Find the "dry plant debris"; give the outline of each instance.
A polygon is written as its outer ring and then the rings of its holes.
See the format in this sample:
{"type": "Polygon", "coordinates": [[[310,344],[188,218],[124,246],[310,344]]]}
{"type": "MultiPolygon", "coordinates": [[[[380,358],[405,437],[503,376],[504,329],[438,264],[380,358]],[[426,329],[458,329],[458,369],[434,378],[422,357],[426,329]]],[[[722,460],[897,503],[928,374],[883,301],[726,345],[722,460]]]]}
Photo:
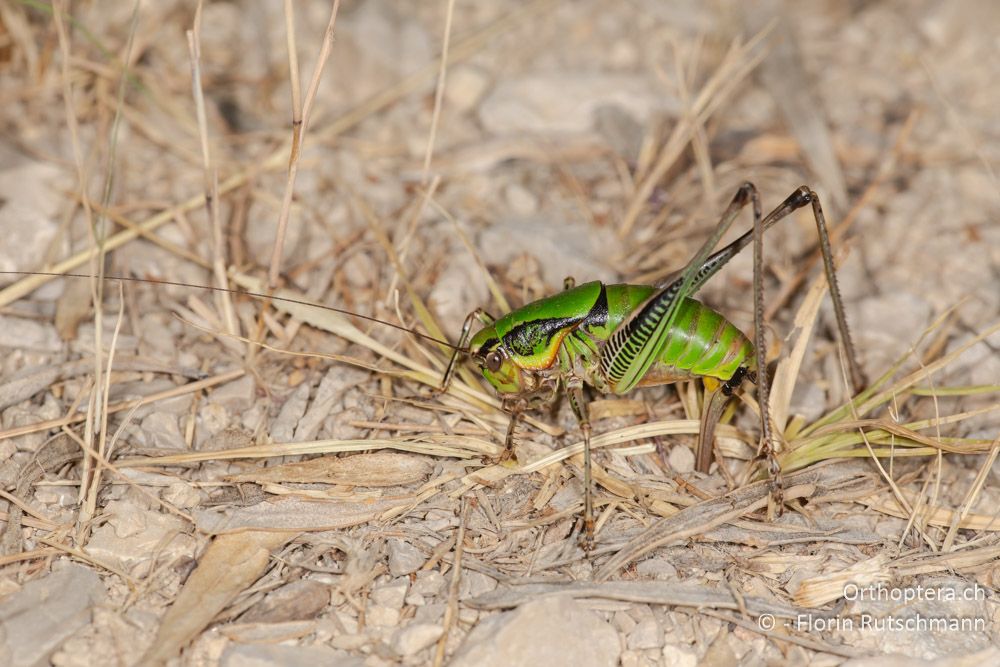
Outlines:
{"type": "MultiPolygon", "coordinates": [[[[153,278],[170,284],[4,275],[0,304],[0,664],[360,665],[663,664],[1000,664],[998,457],[1000,453],[1000,125],[996,115],[996,3],[760,3],[604,3],[320,2],[108,3],[16,0],[0,6],[0,270],[153,278]],[[850,397],[807,216],[770,231],[766,253],[773,424],[780,435],[786,506],[781,518],[767,520],[768,487],[755,457],[760,428],[752,389],[730,408],[716,434],[726,465],[705,476],[692,471],[700,392],[690,383],[593,403],[599,547],[588,556],[578,547],[583,442],[568,406],[532,413],[517,432],[517,463],[496,464],[507,422],[493,393],[465,366],[447,394],[435,394],[449,351],[407,330],[454,341],[466,313],[479,306],[501,313],[560,288],[563,277],[654,283],[684,264],[740,181],[753,180],[771,204],[805,182],[825,198],[851,323],[871,383],[850,397]],[[185,287],[176,283],[235,288],[332,306],[395,326],[291,302],[185,287]]],[[[748,251],[699,295],[748,332],[752,317],[748,251]]]]}

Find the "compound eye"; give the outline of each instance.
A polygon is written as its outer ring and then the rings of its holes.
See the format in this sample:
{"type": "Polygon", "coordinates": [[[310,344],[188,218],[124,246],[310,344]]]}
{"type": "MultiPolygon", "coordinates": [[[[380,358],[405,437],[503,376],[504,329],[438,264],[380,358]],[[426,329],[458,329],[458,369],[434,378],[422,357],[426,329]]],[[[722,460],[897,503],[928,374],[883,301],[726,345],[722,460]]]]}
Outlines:
{"type": "Polygon", "coordinates": [[[502,355],[499,350],[495,350],[487,354],[485,359],[488,370],[492,372],[497,372],[501,368],[503,360],[502,355]]]}

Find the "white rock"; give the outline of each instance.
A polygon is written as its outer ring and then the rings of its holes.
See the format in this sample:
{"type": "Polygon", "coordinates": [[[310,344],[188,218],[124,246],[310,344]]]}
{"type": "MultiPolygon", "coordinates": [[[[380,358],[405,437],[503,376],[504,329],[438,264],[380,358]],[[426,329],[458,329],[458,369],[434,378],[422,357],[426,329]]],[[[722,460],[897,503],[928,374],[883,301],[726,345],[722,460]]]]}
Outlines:
{"type": "Polygon", "coordinates": [[[164,548],[163,539],[168,536],[183,533],[187,527],[184,521],[178,517],[147,509],[124,500],[109,502],[105,513],[110,517],[106,523],[95,529],[88,544],[88,552],[97,558],[119,562],[127,568],[155,557],[160,558],[171,557],[188,546],[185,541],[176,537],[164,548]]]}
{"type": "Polygon", "coordinates": [[[932,314],[932,306],[923,296],[898,290],[894,290],[875,297],[865,298],[860,304],[860,315],[852,321],[860,323],[852,329],[858,348],[865,351],[865,364],[870,368],[885,368],[916,341],[930,322],[932,314]]]}
{"type": "Polygon", "coordinates": [[[538,211],[538,199],[533,193],[523,186],[516,183],[512,183],[506,187],[504,192],[507,205],[512,212],[519,215],[529,215],[538,211]]]}
{"type": "Polygon", "coordinates": [[[460,582],[459,594],[462,599],[475,597],[487,593],[496,589],[497,585],[497,581],[491,577],[479,572],[464,572],[460,582]]]}
{"type": "Polygon", "coordinates": [[[393,648],[400,656],[407,657],[415,654],[433,644],[443,635],[443,629],[440,625],[423,623],[413,623],[397,631],[393,640],[393,648]]]}
{"type": "Polygon", "coordinates": [[[500,217],[495,224],[483,231],[478,240],[479,247],[490,250],[485,256],[491,264],[508,264],[523,253],[542,260],[541,267],[544,281],[555,288],[561,288],[566,277],[573,276],[579,284],[593,280],[613,281],[617,277],[610,265],[610,258],[617,256],[620,243],[608,230],[584,229],[581,225],[549,216],[536,215],[527,217],[517,216],[500,217]]]}
{"type": "Polygon", "coordinates": [[[690,646],[682,645],[668,645],[663,647],[663,665],[666,667],[695,667],[698,663],[698,658],[697,654],[690,646]]]}
{"type": "Polygon", "coordinates": [[[366,618],[369,624],[373,626],[394,626],[398,624],[400,616],[400,610],[378,605],[373,605],[368,608],[366,614],[366,618]]]}
{"type": "Polygon", "coordinates": [[[794,414],[801,415],[809,422],[817,419],[825,413],[828,403],[825,391],[814,383],[800,381],[795,384],[791,406],[794,414]]]}
{"type": "Polygon", "coordinates": [[[671,448],[668,454],[667,461],[672,470],[678,473],[688,473],[694,471],[694,455],[693,451],[690,447],[682,445],[678,445],[671,448]]]}
{"type": "Polygon", "coordinates": [[[371,643],[372,639],[365,634],[350,634],[348,635],[341,635],[335,636],[329,641],[330,645],[336,648],[347,650],[357,650],[371,643]]]}
{"type": "Polygon", "coordinates": [[[417,572],[416,579],[411,586],[411,590],[415,593],[426,596],[434,596],[439,594],[444,588],[446,584],[444,576],[438,570],[430,570],[417,572]]]}
{"type": "Polygon", "coordinates": [[[165,501],[179,508],[184,509],[197,506],[201,501],[201,493],[191,485],[183,481],[176,481],[169,485],[161,494],[161,498],[165,501]]]}
{"type": "Polygon", "coordinates": [[[113,527],[117,538],[127,539],[143,532],[148,528],[147,516],[147,510],[127,501],[111,501],[106,507],[104,514],[107,518],[107,524],[113,527]]]}
{"type": "Polygon", "coordinates": [[[418,623],[423,623],[435,625],[440,625],[448,605],[444,602],[435,602],[416,609],[416,613],[414,615],[413,622],[418,623]]]}
{"type": "Polygon", "coordinates": [[[613,625],[618,631],[624,635],[631,633],[638,623],[634,618],[624,611],[619,611],[614,614],[612,621],[613,625]]]}
{"type": "Polygon", "coordinates": [[[294,438],[298,443],[314,439],[326,418],[330,413],[343,391],[344,369],[335,367],[330,369],[322,379],[316,390],[312,403],[304,415],[299,419],[294,438]]]}
{"type": "Polygon", "coordinates": [[[444,269],[432,287],[428,300],[433,311],[439,315],[447,330],[459,331],[464,319],[473,308],[489,306],[489,293],[483,273],[468,252],[458,250],[457,245],[450,254],[444,269]]]}
{"type": "MultiPolygon", "coordinates": [[[[333,50],[318,92],[317,108],[328,109],[350,108],[430,62],[440,43],[440,34],[429,36],[422,26],[422,21],[413,20],[410,12],[402,11],[409,3],[381,2],[364,2],[343,10],[338,18],[333,50]]],[[[309,20],[320,26],[325,25],[330,11],[327,3],[296,3],[311,14],[309,20]]],[[[320,35],[300,35],[300,61],[304,63],[310,57],[307,45],[319,43],[320,35]]],[[[287,106],[287,90],[278,89],[285,97],[274,96],[274,103],[283,103],[287,106]]]]}
{"type": "MultiPolygon", "coordinates": [[[[211,402],[200,405],[198,409],[198,427],[196,431],[196,449],[204,449],[207,444],[211,445],[214,437],[223,432],[229,425],[230,419],[228,410],[222,405],[211,402]]],[[[219,449],[213,445],[212,449],[219,449]]]]}
{"type": "Polygon", "coordinates": [[[554,134],[586,132],[592,128],[594,111],[603,106],[618,106],[644,125],[654,110],[679,109],[679,103],[663,94],[663,88],[641,76],[582,73],[562,73],[549,75],[534,75],[499,83],[480,108],[480,120],[488,131],[498,135],[531,132],[554,134]]]}
{"type": "Polygon", "coordinates": [[[391,574],[395,577],[406,575],[415,572],[423,565],[426,560],[424,553],[414,546],[406,541],[395,538],[388,540],[389,562],[389,569],[391,574]]]}
{"type": "Polygon", "coordinates": [[[30,667],[49,663],[47,659],[64,641],[90,622],[92,608],[105,598],[105,590],[98,575],[91,569],[75,565],[67,565],[50,574],[25,584],[21,590],[0,601],[0,664],[10,667],[30,667]]]}
{"type": "Polygon", "coordinates": [[[629,649],[635,650],[652,649],[658,648],[663,645],[663,632],[659,624],[655,618],[648,618],[638,623],[629,635],[627,643],[629,649]]]}
{"type": "Polygon", "coordinates": [[[648,657],[641,651],[627,650],[622,653],[620,663],[621,667],[658,667],[659,663],[655,660],[648,657]]]}
{"type": "Polygon", "coordinates": [[[507,667],[511,665],[571,665],[575,667],[611,667],[618,664],[621,648],[618,634],[611,626],[581,604],[567,598],[553,597],[529,602],[516,610],[488,617],[472,630],[452,660],[451,667],[507,667]]]}
{"type": "MultiPolygon", "coordinates": [[[[628,112],[617,106],[603,106],[596,109],[594,113],[594,125],[596,130],[616,154],[631,162],[637,159],[641,149],[646,130],[645,125],[637,121],[628,112]]],[[[614,187],[620,188],[620,183],[607,182],[603,188],[595,189],[592,195],[596,204],[608,198],[606,192],[602,192],[614,187]]]]}
{"type": "Polygon", "coordinates": [[[219,404],[235,412],[246,410],[255,402],[255,393],[256,389],[254,377],[247,375],[225,384],[213,391],[209,399],[211,403],[219,404]]]}
{"type": "Polygon", "coordinates": [[[448,69],[444,97],[444,106],[451,111],[461,113],[471,110],[479,104],[490,85],[489,77],[482,69],[469,65],[460,65],[448,69]]]}
{"type": "MultiPolygon", "coordinates": [[[[274,248],[277,214],[272,215],[262,214],[248,216],[245,237],[247,241],[247,248],[255,260],[266,266],[274,248]]],[[[289,213],[284,246],[282,250],[282,264],[287,266],[287,262],[292,262],[303,234],[303,224],[301,210],[298,206],[293,205],[289,213]]]]}
{"type": "Polygon", "coordinates": [[[271,438],[276,442],[287,442],[292,441],[294,430],[300,419],[305,413],[308,403],[310,392],[310,386],[308,382],[304,382],[297,386],[286,399],[280,410],[278,415],[271,423],[270,432],[271,438]]]}
{"type": "Polygon", "coordinates": [[[23,161],[20,155],[15,156],[4,150],[0,155],[0,163],[4,168],[0,172],[0,234],[5,242],[0,247],[0,270],[24,270],[32,268],[51,249],[49,245],[56,236],[59,226],[56,218],[63,198],[58,191],[68,186],[64,171],[52,163],[23,161]]]}
{"type": "Polygon", "coordinates": [[[364,662],[363,658],[350,656],[326,646],[300,646],[245,644],[231,644],[224,652],[219,663],[223,667],[313,667],[320,665],[335,667],[363,667],[364,662]]]}
{"type": "Polygon", "coordinates": [[[34,351],[49,352],[58,352],[63,347],[55,328],[50,325],[26,319],[0,315],[0,347],[8,347],[34,351]]]}
{"type": "Polygon", "coordinates": [[[155,412],[144,418],[141,423],[141,431],[146,440],[147,446],[164,449],[186,449],[186,444],[179,427],[177,417],[165,412],[155,412]]]}
{"type": "Polygon", "coordinates": [[[371,592],[370,597],[373,602],[379,605],[395,609],[401,609],[403,605],[409,586],[409,584],[406,578],[398,578],[384,585],[374,587],[371,592]]]}
{"type": "Polygon", "coordinates": [[[406,74],[417,70],[433,57],[433,51],[436,47],[419,22],[414,20],[393,3],[375,3],[361,3],[352,13],[342,18],[344,22],[343,39],[354,40],[363,47],[366,56],[379,60],[385,66],[401,74],[406,74]]]}

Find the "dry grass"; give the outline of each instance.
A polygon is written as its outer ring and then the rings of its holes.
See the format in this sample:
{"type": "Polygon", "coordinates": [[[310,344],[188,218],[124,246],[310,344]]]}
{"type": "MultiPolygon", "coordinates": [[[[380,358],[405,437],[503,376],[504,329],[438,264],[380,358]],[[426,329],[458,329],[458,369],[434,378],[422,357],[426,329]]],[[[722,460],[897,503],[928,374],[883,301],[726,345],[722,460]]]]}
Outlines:
{"type": "MultiPolygon", "coordinates": [[[[222,649],[205,628],[239,616],[285,583],[314,576],[332,585],[331,603],[307,618],[349,619],[360,637],[372,590],[394,580],[439,571],[449,583],[439,594],[441,635],[411,659],[444,664],[479,617],[544,594],[606,599],[755,628],[747,619],[835,603],[848,583],[880,583],[948,571],[992,584],[1000,519],[983,508],[999,446],[1000,385],[962,382],[962,359],[997,337],[1000,324],[981,321],[971,336],[956,331],[964,303],[934,319],[901,356],[859,395],[833,400],[848,385],[842,362],[823,409],[806,418],[796,413],[796,388],[822,382],[821,360],[835,356],[820,320],[827,287],[810,251],[792,273],[775,261],[770,317],[791,332],[774,373],[771,400],[790,517],[771,525],[762,519],[769,484],[759,471],[757,405],[749,393],[728,411],[716,434],[729,467],[708,477],[670,469],[662,455],[664,439],[680,437],[675,454],[698,434],[700,409],[693,385],[594,404],[599,549],[588,557],[577,546],[583,442],[566,410],[529,415],[518,435],[517,463],[494,464],[508,424],[497,399],[472,369],[462,368],[446,394],[434,394],[448,360],[449,322],[430,298],[456,255],[502,311],[546,291],[538,259],[522,254],[501,267],[469,235],[497,203],[495,193],[482,198],[480,177],[434,170],[463,152],[448,130],[447,83],[461,62],[490,63],[537,22],[567,20],[554,2],[537,1],[469,27],[470,12],[450,1],[438,11],[442,58],[413,68],[349,108],[333,103],[344,91],[325,91],[324,66],[339,67],[335,47],[345,23],[337,0],[320,35],[291,1],[284,4],[288,70],[259,80],[266,130],[227,130],[219,47],[199,2],[186,33],[190,97],[176,100],[181,76],[137,9],[126,33],[116,34],[114,20],[84,31],[93,14],[70,19],[62,2],[46,15],[29,2],[0,11],[14,83],[3,92],[28,107],[62,98],[63,112],[20,123],[25,149],[33,122],[58,138],[45,148],[72,178],[62,192],[63,218],[86,232],[87,244],[62,254],[0,290],[0,308],[44,323],[50,316],[43,306],[20,304],[57,276],[90,269],[96,313],[72,349],[87,349],[86,366],[61,349],[44,360],[51,374],[4,377],[0,389],[4,406],[29,406],[32,420],[3,424],[0,438],[12,444],[0,555],[0,579],[20,583],[43,576],[57,557],[80,561],[105,576],[117,615],[137,605],[159,619],[125,661],[163,662],[187,647],[204,657],[222,649]],[[717,590],[711,565],[678,565],[700,583],[629,589],[641,558],[677,556],[692,540],[719,545],[736,570],[717,590]],[[112,553],[101,530],[125,506],[171,520],[152,560],[112,553]],[[173,279],[212,280],[223,292],[213,306],[164,285],[123,284],[104,290],[105,257],[114,269],[173,279]],[[411,544],[424,563],[402,576],[384,554],[388,537],[411,544]],[[50,484],[75,487],[79,504],[68,510],[32,497],[50,484]],[[303,303],[317,300],[427,334],[432,340],[303,303]],[[298,53],[319,50],[302,100],[298,53]],[[500,585],[492,594],[468,595],[470,572],[500,585]],[[292,100],[286,121],[266,93],[286,86],[292,100]],[[326,167],[363,164],[361,178],[325,178],[326,167]],[[169,360],[148,358],[155,347],[159,327],[171,338],[169,360]],[[816,550],[825,561],[787,576],[797,558],[816,550]],[[149,174],[123,174],[150,156],[158,156],[149,174]],[[875,522],[850,524],[854,512],[877,512],[875,522]],[[770,565],[753,549],[764,545],[782,562],[770,565]],[[230,287],[271,296],[260,300],[224,292],[230,287]],[[266,252],[252,233],[266,229],[273,241],[266,252]],[[42,396],[50,397],[59,414],[42,415],[42,396]],[[189,577],[175,576],[183,561],[194,563],[189,577]],[[402,116],[416,125],[393,133],[402,116]],[[419,151],[401,144],[419,134],[419,151]],[[375,142],[381,126],[393,138],[375,142]]],[[[539,195],[576,201],[595,235],[613,229],[643,280],[659,280],[696,245],[710,222],[678,224],[679,213],[713,207],[747,166],[741,156],[713,157],[713,141],[775,42],[770,26],[750,38],[710,44],[671,37],[672,66],[656,73],[682,106],[668,133],[650,121],[634,161],[606,150],[577,165],[553,151],[506,172],[502,158],[486,171],[514,185],[537,169],[558,175],[559,190],[539,195]],[[592,206],[586,201],[593,182],[614,193],[592,206]]],[[[893,144],[865,163],[867,176],[832,236],[841,245],[899,171],[920,115],[912,112],[898,126],[893,144]]],[[[828,123],[816,105],[793,107],[787,120],[799,144],[816,146],[823,185],[842,179],[828,123]]],[[[772,640],[844,657],[865,653],[814,638],[763,633],[772,640]]],[[[81,640],[106,651],[108,629],[95,623],[81,640]]],[[[497,141],[497,155],[522,155],[514,137],[497,141]]],[[[780,140],[758,163],[783,161],[780,140]]],[[[370,639],[349,650],[365,656],[378,641],[370,639]]],[[[27,345],[20,363],[38,361],[27,345]]]]}

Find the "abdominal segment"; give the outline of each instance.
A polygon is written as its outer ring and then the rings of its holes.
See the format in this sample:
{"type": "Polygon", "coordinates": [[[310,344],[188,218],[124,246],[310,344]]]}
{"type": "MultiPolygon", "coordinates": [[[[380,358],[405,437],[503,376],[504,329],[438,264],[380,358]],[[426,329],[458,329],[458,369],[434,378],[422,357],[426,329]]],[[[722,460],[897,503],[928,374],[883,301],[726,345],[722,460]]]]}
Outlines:
{"type": "Polygon", "coordinates": [[[658,359],[639,382],[638,386],[648,386],[671,383],[696,377],[711,377],[723,381],[729,380],[741,366],[752,370],[755,365],[754,347],[743,333],[716,311],[693,299],[685,299],[681,305],[658,359]]]}

